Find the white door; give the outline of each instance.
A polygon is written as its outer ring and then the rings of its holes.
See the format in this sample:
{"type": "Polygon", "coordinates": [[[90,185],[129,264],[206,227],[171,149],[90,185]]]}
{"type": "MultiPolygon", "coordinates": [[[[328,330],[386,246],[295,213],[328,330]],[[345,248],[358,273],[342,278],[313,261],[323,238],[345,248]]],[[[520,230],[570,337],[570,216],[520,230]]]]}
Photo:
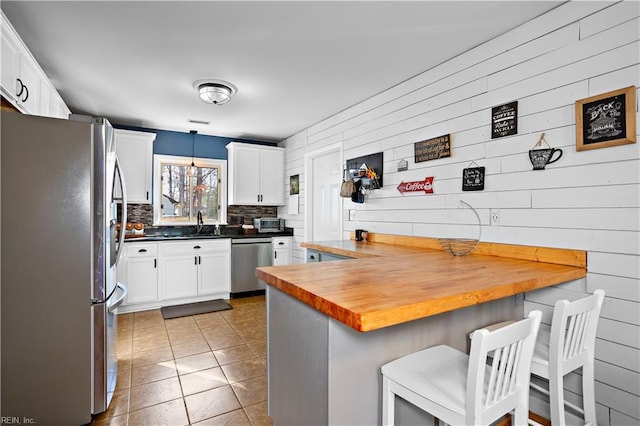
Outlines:
{"type": "Polygon", "coordinates": [[[342,202],[339,195],[342,178],[341,154],[339,150],[334,150],[318,156],[314,156],[311,160],[310,186],[311,190],[311,220],[310,227],[311,233],[309,240],[314,241],[342,240],[342,202]]]}

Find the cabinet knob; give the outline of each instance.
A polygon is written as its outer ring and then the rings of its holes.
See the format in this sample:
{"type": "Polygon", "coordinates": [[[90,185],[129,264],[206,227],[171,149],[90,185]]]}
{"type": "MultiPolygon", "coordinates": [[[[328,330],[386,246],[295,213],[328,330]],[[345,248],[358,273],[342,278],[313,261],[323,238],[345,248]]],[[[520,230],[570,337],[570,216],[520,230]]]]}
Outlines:
{"type": "Polygon", "coordinates": [[[281,241],[282,242],[277,243],[280,245],[284,245],[285,243],[281,241]]]}
{"type": "Polygon", "coordinates": [[[192,248],[196,249],[201,249],[201,246],[197,245],[192,248]]]}
{"type": "Polygon", "coordinates": [[[148,251],[145,249],[139,249],[138,252],[141,253],[145,253],[148,251]]]}

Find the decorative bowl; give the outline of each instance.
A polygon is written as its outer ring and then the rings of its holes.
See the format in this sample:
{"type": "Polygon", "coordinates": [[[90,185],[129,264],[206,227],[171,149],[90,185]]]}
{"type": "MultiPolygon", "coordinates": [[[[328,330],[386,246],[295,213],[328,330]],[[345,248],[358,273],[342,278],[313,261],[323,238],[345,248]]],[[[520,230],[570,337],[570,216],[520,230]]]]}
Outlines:
{"type": "Polygon", "coordinates": [[[476,239],[450,238],[442,238],[438,240],[442,248],[447,251],[451,254],[455,256],[462,256],[469,255],[477,246],[480,240],[476,239]]]}

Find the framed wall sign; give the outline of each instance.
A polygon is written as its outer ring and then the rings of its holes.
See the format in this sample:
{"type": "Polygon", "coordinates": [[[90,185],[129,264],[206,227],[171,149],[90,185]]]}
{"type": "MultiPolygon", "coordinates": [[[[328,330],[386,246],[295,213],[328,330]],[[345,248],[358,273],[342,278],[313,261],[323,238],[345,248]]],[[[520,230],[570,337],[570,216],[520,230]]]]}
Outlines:
{"type": "Polygon", "coordinates": [[[462,186],[462,191],[480,191],[484,190],[485,174],[485,167],[471,167],[463,169],[462,186]]]}
{"type": "Polygon", "coordinates": [[[451,156],[451,135],[447,134],[438,137],[415,143],[414,146],[414,161],[417,163],[451,156]]]}
{"type": "Polygon", "coordinates": [[[290,190],[290,195],[294,195],[299,194],[299,175],[292,175],[294,176],[290,176],[290,186],[289,184],[290,190]]]}
{"type": "Polygon", "coordinates": [[[517,100],[510,103],[498,106],[492,108],[492,139],[517,134],[517,124],[518,116],[517,114],[518,104],[517,100]]]}
{"type": "Polygon", "coordinates": [[[635,116],[636,100],[636,86],[632,86],[579,100],[575,102],[576,125],[576,151],[582,151],[627,144],[636,143],[636,120],[635,116]]]}

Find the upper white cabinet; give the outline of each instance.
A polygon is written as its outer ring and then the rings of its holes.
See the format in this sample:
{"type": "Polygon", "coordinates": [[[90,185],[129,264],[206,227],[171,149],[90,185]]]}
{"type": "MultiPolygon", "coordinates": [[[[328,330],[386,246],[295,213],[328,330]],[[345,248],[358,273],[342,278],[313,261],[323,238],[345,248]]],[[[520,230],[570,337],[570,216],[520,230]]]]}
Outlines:
{"type": "Polygon", "coordinates": [[[128,203],[146,204],[150,204],[152,199],[152,176],[153,142],[156,136],[156,133],[141,132],[119,129],[115,129],[116,146],[116,150],[124,176],[127,193],[128,203]]]}
{"type": "Polygon", "coordinates": [[[269,205],[273,206],[284,205],[284,148],[238,143],[234,142],[227,145],[229,170],[229,205],[269,205]]]}
{"type": "Polygon", "coordinates": [[[1,53],[1,69],[0,88],[2,95],[20,111],[27,114],[38,115],[60,118],[67,118],[70,112],[62,99],[20,38],[3,13],[0,13],[1,53]]]}

